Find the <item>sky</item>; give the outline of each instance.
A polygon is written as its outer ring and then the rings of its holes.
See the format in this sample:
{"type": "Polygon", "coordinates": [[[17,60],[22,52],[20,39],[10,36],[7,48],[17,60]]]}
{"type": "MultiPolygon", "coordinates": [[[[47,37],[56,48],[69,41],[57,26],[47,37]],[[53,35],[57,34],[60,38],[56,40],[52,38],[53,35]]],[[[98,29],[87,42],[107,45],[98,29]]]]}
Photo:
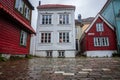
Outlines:
{"type": "Polygon", "coordinates": [[[76,7],[75,14],[75,19],[77,19],[78,14],[81,14],[83,20],[83,18],[86,18],[91,17],[95,17],[102,8],[106,2],[108,0],[29,0],[34,7],[35,9],[32,13],[32,25],[35,31],[36,31],[36,28],[37,24],[36,26],[37,20],[37,16],[38,16],[36,7],[39,5],[39,1],[41,1],[41,5],[44,4],[59,4],[72,5],[76,7]]]}

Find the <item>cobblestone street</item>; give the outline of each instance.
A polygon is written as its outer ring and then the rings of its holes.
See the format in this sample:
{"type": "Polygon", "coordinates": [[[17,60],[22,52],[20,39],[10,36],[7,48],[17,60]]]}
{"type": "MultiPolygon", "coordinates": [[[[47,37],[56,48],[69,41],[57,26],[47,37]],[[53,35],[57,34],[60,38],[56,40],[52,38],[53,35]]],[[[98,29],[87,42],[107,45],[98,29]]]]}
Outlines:
{"type": "Polygon", "coordinates": [[[0,62],[0,80],[120,80],[120,59],[118,58],[32,58],[34,59],[30,59],[18,60],[14,61],[0,62]]]}

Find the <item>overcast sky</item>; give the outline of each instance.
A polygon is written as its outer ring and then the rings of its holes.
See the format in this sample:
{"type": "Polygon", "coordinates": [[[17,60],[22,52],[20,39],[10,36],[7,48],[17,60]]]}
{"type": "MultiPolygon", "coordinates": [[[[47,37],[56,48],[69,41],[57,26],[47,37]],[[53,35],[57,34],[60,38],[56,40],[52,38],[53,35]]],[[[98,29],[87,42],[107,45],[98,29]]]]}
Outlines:
{"type": "Polygon", "coordinates": [[[32,25],[34,29],[35,30],[36,30],[37,16],[38,16],[36,8],[38,6],[39,2],[40,1],[41,1],[41,4],[63,4],[72,5],[76,6],[75,15],[76,20],[79,13],[80,14],[82,15],[82,18],[93,17],[95,17],[104,5],[105,4],[107,0],[29,0],[31,2],[35,9],[32,14],[32,25]]]}

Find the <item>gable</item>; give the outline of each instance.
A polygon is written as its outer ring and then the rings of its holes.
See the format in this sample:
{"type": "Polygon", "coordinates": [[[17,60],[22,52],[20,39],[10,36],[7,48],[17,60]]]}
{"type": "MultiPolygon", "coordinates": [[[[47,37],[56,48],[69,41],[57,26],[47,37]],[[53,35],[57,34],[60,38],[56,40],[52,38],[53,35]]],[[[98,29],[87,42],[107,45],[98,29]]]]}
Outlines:
{"type": "Polygon", "coordinates": [[[90,25],[85,31],[86,34],[93,26],[94,28],[93,32],[94,31],[96,31],[95,27],[96,25],[96,23],[101,23],[101,22],[105,24],[106,24],[106,26],[113,30],[114,30],[114,26],[113,28],[110,23],[108,23],[99,13],[90,25]]]}

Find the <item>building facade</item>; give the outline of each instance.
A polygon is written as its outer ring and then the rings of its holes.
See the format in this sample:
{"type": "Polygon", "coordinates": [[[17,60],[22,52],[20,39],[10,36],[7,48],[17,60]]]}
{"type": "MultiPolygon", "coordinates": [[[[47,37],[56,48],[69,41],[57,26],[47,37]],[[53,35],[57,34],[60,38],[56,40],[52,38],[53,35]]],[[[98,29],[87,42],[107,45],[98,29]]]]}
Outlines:
{"type": "Polygon", "coordinates": [[[108,23],[102,16],[98,14],[94,20],[90,25],[85,31],[85,32],[82,36],[81,43],[80,41],[81,45],[81,49],[82,53],[88,56],[89,57],[103,57],[108,56],[106,57],[111,57],[113,53],[117,51],[117,47],[116,38],[115,30],[113,26],[110,26],[112,25],[108,23]]]}
{"type": "Polygon", "coordinates": [[[53,4],[44,4],[46,5],[41,5],[37,7],[38,11],[38,15],[37,28],[36,40],[35,47],[36,45],[35,51],[35,55],[45,57],[75,57],[75,23],[74,18],[75,6],[69,5],[53,4]]]}
{"type": "Polygon", "coordinates": [[[80,40],[82,33],[82,26],[83,26],[82,22],[81,22],[77,20],[75,20],[75,32],[76,44],[76,53],[80,52],[79,40],[80,40]]]}
{"type": "Polygon", "coordinates": [[[100,13],[109,23],[113,25],[114,28],[115,26],[116,31],[117,41],[117,45],[118,53],[120,53],[120,0],[108,0],[105,5],[102,9],[100,13]]]}
{"type": "Polygon", "coordinates": [[[11,56],[9,55],[25,55],[29,54],[30,41],[31,35],[35,33],[32,27],[31,26],[31,17],[32,11],[34,8],[30,3],[28,0],[0,0],[0,52],[4,58],[4,56],[9,57],[11,56]]]}

